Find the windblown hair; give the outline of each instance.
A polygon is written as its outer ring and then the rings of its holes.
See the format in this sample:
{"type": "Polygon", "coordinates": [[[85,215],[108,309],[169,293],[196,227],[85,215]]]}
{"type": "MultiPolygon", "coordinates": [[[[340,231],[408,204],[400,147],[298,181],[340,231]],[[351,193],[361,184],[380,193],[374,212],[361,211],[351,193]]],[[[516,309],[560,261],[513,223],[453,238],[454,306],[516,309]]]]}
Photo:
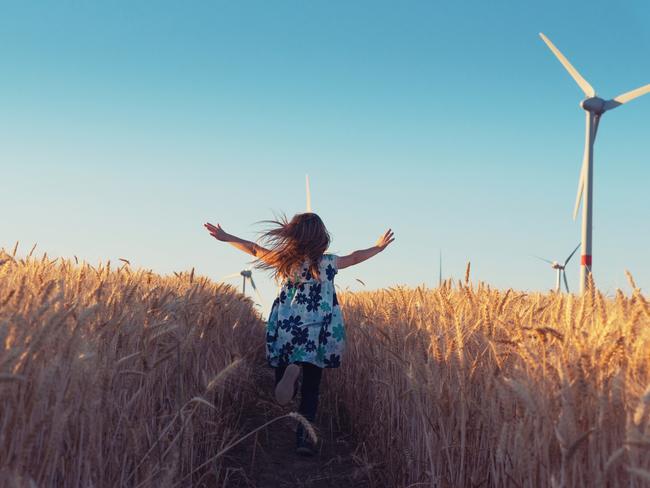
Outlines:
{"type": "Polygon", "coordinates": [[[300,267],[307,261],[309,271],[312,277],[318,278],[319,263],[331,240],[330,235],[320,217],[314,213],[296,214],[289,222],[285,215],[280,216],[277,220],[264,221],[272,226],[260,236],[260,240],[269,252],[259,257],[254,267],[265,270],[272,270],[275,278],[281,279],[290,278],[296,273],[300,272],[300,267]]]}

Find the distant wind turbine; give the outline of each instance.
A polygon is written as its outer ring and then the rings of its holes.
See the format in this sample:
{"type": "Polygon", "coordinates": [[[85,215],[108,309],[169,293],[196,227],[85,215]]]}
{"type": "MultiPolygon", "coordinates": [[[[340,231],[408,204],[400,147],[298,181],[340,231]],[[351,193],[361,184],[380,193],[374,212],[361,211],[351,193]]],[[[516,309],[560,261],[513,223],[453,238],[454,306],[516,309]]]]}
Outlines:
{"type": "Polygon", "coordinates": [[[306,212],[310,213],[312,212],[311,201],[310,184],[309,180],[309,176],[310,175],[306,174],[306,212]]]}
{"type": "Polygon", "coordinates": [[[550,264],[552,269],[556,270],[557,274],[556,279],[556,286],[555,291],[559,293],[561,290],[561,278],[563,277],[564,282],[567,293],[569,293],[569,289],[565,268],[568,263],[575,253],[580,246],[579,243],[572,252],[566,259],[562,265],[556,261],[551,261],[547,259],[536,256],[535,257],[541,260],[550,264]]]}
{"type": "Polygon", "coordinates": [[[575,221],[579,209],[582,197],[583,208],[582,221],[582,240],[580,278],[580,292],[584,293],[587,284],[587,280],[592,268],[592,213],[593,191],[593,150],[600,119],[604,113],[643,95],[650,92],[650,84],[625,93],[607,101],[597,96],[595,90],[578,72],[567,59],[543,33],[539,33],[542,39],[582,90],[587,98],[579,104],[586,111],[586,124],[585,147],[573,217],[575,221]]]}
{"type": "Polygon", "coordinates": [[[246,295],[246,281],[249,280],[252,288],[256,294],[260,305],[265,304],[256,286],[252,276],[252,271],[249,269],[245,269],[238,273],[234,273],[230,275],[223,277],[221,281],[231,279],[242,275],[242,293],[246,295]]]}

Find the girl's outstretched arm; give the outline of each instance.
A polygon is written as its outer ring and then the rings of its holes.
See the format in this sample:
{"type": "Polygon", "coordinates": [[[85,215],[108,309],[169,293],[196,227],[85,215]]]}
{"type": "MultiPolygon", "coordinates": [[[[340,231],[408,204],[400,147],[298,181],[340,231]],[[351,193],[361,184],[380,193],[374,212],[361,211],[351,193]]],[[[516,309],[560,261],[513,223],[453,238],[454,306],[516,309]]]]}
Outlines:
{"type": "Polygon", "coordinates": [[[338,270],[354,265],[358,264],[374,256],[385,249],[390,244],[394,241],[394,236],[393,232],[390,228],[379,238],[374,246],[370,248],[362,250],[358,250],[348,255],[339,257],[337,263],[338,270]]]}
{"type": "Polygon", "coordinates": [[[205,223],[204,226],[209,232],[214,237],[219,241],[226,242],[238,249],[259,259],[264,259],[265,256],[269,254],[268,250],[253,242],[239,238],[233,235],[229,234],[222,228],[220,224],[214,225],[210,223],[205,223]]]}

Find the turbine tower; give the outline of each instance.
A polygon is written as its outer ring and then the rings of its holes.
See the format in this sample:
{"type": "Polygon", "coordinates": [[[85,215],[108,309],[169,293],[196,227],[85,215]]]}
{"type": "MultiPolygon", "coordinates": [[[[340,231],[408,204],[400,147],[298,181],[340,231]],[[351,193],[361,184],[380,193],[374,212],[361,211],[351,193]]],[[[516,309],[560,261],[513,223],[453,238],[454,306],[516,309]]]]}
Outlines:
{"type": "Polygon", "coordinates": [[[539,259],[550,264],[552,268],[557,271],[556,278],[556,284],[555,291],[559,293],[561,290],[561,278],[563,278],[565,286],[567,293],[569,293],[568,281],[566,277],[566,266],[580,246],[579,243],[572,252],[566,259],[562,265],[556,261],[551,261],[547,259],[536,256],[539,259]]]}
{"type": "Polygon", "coordinates": [[[566,58],[544,34],[540,33],[542,39],[579,86],[587,97],[580,104],[586,113],[585,147],[573,217],[575,221],[579,209],[582,196],[582,228],[580,282],[580,292],[584,293],[589,275],[592,269],[592,214],[593,192],[593,154],[594,144],[600,120],[604,113],[643,95],[650,92],[650,84],[622,94],[610,100],[605,100],[597,96],[594,89],[579,73],[566,58]]]}

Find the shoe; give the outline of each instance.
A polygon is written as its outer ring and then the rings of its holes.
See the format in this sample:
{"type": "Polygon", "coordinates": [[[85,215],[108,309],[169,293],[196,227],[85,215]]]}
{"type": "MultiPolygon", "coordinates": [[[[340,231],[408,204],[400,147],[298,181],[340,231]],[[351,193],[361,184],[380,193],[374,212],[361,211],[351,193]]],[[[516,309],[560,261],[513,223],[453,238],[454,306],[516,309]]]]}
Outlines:
{"type": "Polygon", "coordinates": [[[281,405],[285,405],[291,401],[296,391],[296,382],[301,370],[300,366],[291,363],[286,369],[281,380],[278,383],[275,389],[275,397],[277,402],[281,405]]]}
{"type": "Polygon", "coordinates": [[[310,441],[305,439],[296,449],[296,453],[301,456],[306,457],[312,457],[315,455],[315,451],[313,447],[311,446],[310,441]]]}
{"type": "Polygon", "coordinates": [[[299,426],[297,432],[297,442],[296,453],[301,456],[306,457],[313,457],[316,453],[315,447],[313,445],[310,438],[306,435],[302,426],[299,426]]]}

